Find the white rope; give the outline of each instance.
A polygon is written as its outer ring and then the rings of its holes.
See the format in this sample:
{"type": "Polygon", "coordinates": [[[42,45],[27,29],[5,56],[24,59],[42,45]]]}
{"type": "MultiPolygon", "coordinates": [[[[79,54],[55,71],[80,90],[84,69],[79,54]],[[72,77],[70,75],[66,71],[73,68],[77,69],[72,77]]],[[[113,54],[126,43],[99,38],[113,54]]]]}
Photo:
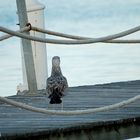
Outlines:
{"type": "MultiPolygon", "coordinates": [[[[2,41],[9,38],[13,36],[14,35],[7,34],[5,35],[4,35],[0,37],[0,41],[2,41]]],[[[27,31],[31,30],[30,29],[29,25],[28,27],[23,28],[20,30],[14,31],[17,32],[22,32],[20,33],[27,31]]]]}
{"type": "MultiPolygon", "coordinates": [[[[93,38],[88,38],[88,37],[81,37],[82,36],[70,35],[70,34],[60,33],[61,32],[51,31],[51,30],[41,29],[42,28],[34,27],[34,26],[31,26],[31,30],[33,30],[33,31],[41,32],[41,33],[48,34],[48,35],[58,36],[59,37],[69,38],[69,39],[84,40],[84,39],[93,39],[93,38]]],[[[94,39],[95,39],[95,38],[94,39]]]]}
{"type": "Polygon", "coordinates": [[[60,110],[51,110],[40,108],[35,107],[27,105],[27,104],[17,102],[10,99],[8,99],[4,97],[1,97],[0,95],[0,101],[1,101],[8,104],[24,109],[35,112],[40,113],[46,114],[57,115],[78,115],[87,114],[100,112],[107,111],[114,109],[116,109],[127,105],[136,101],[140,99],[140,95],[138,95],[134,97],[127,100],[125,100],[121,102],[115,104],[102,107],[98,108],[94,108],[83,110],[68,111],[60,110]]]}
{"type": "MultiPolygon", "coordinates": [[[[55,36],[67,38],[71,39],[82,40],[91,39],[95,39],[97,38],[92,38],[80,36],[72,35],[58,32],[49,30],[43,29],[36,27],[31,26],[31,30],[43,33],[50,35],[54,35],[55,36]]],[[[115,35],[117,35],[119,35],[120,33],[120,35],[123,34],[126,36],[130,34],[134,33],[140,30],[140,26],[138,26],[133,28],[132,28],[128,30],[121,32],[115,35]]],[[[107,43],[108,43],[111,41],[109,40],[107,43]]],[[[114,36],[114,35],[110,35],[110,36],[114,36]]],[[[112,44],[112,41],[111,42],[112,44]]]]}
{"type": "MultiPolygon", "coordinates": [[[[92,39],[80,40],[65,40],[49,39],[45,39],[37,37],[31,36],[17,32],[10,30],[6,28],[0,26],[0,31],[13,35],[19,37],[30,40],[34,40],[35,41],[47,43],[60,44],[65,44],[69,45],[76,44],[88,44],[93,43],[102,42],[118,38],[123,37],[129,34],[136,32],[140,29],[140,26],[136,27],[132,29],[128,30],[127,31],[116,34],[103,37],[99,38],[92,39]]],[[[140,43],[140,40],[129,40],[129,43],[140,43]]],[[[125,43],[128,41],[125,40],[121,42],[125,43]]]]}
{"type": "MultiPolygon", "coordinates": [[[[93,39],[97,39],[96,38],[92,38],[80,36],[72,35],[58,32],[49,30],[43,29],[37,27],[31,26],[31,30],[43,33],[50,35],[61,37],[72,39],[79,40],[93,39]]],[[[126,39],[128,40],[111,40],[103,41],[103,43],[140,43],[140,41],[138,40],[132,40],[128,39],[130,40],[126,39]]],[[[140,26],[139,26],[132,28],[123,32],[120,33],[128,33],[129,32],[130,33],[131,31],[131,34],[136,32],[140,30],[140,26]]],[[[125,36],[126,36],[130,34],[126,34],[125,36]]]]}

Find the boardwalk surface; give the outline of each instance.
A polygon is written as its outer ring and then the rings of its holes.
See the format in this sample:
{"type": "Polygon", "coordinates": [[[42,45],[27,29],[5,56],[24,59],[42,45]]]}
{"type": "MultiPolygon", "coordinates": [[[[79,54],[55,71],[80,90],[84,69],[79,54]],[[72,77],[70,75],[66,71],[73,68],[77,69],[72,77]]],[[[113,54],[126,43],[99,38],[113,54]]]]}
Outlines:
{"type": "MultiPolygon", "coordinates": [[[[89,125],[99,125],[106,124],[106,122],[112,122],[121,121],[129,119],[135,120],[140,118],[140,100],[123,108],[117,109],[110,111],[84,115],[65,116],[51,115],[47,115],[28,111],[5,104],[0,101],[0,135],[3,136],[17,135],[42,132],[49,133],[54,130],[61,129],[66,130],[64,129],[79,127],[85,127],[89,125]]],[[[63,98],[63,110],[76,110],[94,108],[100,107],[116,103],[121,101],[126,100],[136,95],[140,94],[140,80],[137,81],[123,82],[107,84],[91,86],[85,86],[69,88],[67,95],[63,98]]],[[[12,96],[8,98],[21,102],[26,103],[29,105],[37,107],[53,109],[61,109],[61,105],[54,107],[48,104],[49,100],[48,100],[47,96],[41,94],[34,96],[12,96]]]]}

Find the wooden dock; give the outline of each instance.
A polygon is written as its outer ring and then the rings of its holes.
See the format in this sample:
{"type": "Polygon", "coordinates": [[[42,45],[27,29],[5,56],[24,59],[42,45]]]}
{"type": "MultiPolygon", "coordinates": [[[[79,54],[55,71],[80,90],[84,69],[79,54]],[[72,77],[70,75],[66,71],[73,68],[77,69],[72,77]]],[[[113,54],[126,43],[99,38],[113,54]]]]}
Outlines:
{"type": "MultiPolygon", "coordinates": [[[[51,139],[51,137],[54,137],[53,140],[58,139],[66,139],[67,134],[76,139],[76,137],[81,136],[89,130],[95,131],[99,130],[96,128],[105,129],[97,132],[102,131],[102,135],[111,125],[111,132],[113,127],[114,135],[113,132],[111,134],[117,137],[123,133],[122,137],[126,138],[140,136],[140,100],[125,107],[105,112],[95,113],[96,114],[76,115],[67,116],[59,115],[48,115],[37,113],[32,112],[11,106],[0,102],[0,135],[1,139],[8,139],[29,138],[34,137],[38,138],[46,137],[46,139],[51,139]],[[126,131],[127,134],[124,134],[125,130],[121,131],[124,125],[126,129],[129,125],[129,133],[126,131]],[[135,136],[132,133],[132,128],[130,127],[135,127],[137,131],[134,130],[135,136]],[[76,136],[72,133],[76,133],[80,133],[80,135],[76,134],[76,136]]],[[[105,84],[101,85],[73,87],[69,88],[67,95],[63,99],[63,110],[76,110],[100,107],[117,103],[135,96],[136,95],[140,94],[140,80],[135,81],[123,82],[105,84]]],[[[49,100],[46,95],[41,94],[34,96],[12,96],[7,98],[17,101],[25,103],[32,106],[44,108],[55,109],[61,109],[61,105],[54,106],[49,104],[49,100]]],[[[88,135],[86,139],[84,134],[83,136],[83,140],[87,139],[88,140],[93,140],[93,138],[101,138],[101,132],[99,137],[95,133],[91,135],[91,131],[88,131],[88,135]],[[88,137],[90,132],[90,138],[88,137]]]]}

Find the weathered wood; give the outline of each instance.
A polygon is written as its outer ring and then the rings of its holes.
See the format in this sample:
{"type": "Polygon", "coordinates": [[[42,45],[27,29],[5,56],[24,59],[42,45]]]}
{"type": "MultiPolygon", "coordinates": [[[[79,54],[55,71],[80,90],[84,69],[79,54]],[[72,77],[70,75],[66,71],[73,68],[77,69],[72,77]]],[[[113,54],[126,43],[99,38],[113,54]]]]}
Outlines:
{"type": "MultiPolygon", "coordinates": [[[[28,88],[31,94],[32,93],[36,93],[37,89],[37,84],[36,80],[35,69],[33,57],[32,48],[31,42],[30,40],[22,39],[21,38],[22,42],[23,51],[25,66],[27,78],[28,88]]],[[[24,28],[27,25],[28,21],[27,13],[26,10],[27,12],[26,7],[25,0],[16,0],[17,4],[18,15],[19,19],[20,28],[24,28]]],[[[29,32],[25,32],[25,34],[29,35],[29,32]]]]}
{"type": "MultiPolygon", "coordinates": [[[[44,134],[50,134],[59,130],[68,131],[68,130],[89,128],[87,127],[92,126],[106,126],[110,123],[114,124],[119,123],[121,124],[126,121],[130,121],[134,123],[140,121],[140,101],[136,101],[136,102],[129,105],[123,108],[118,109],[110,111],[91,114],[81,115],[67,116],[59,115],[61,116],[53,115],[47,115],[31,112],[2,103],[0,103],[0,130],[2,137],[6,136],[28,134],[32,135],[36,133],[36,134],[40,135],[40,130],[44,134]]],[[[112,104],[128,99],[136,95],[140,94],[140,90],[138,90],[139,85],[140,81],[134,81],[132,82],[125,82],[109,84],[101,85],[90,86],[86,86],[70,88],[66,96],[64,96],[63,103],[63,110],[72,110],[94,108],[112,104]]],[[[56,107],[49,106],[49,100],[46,95],[40,94],[35,95],[37,96],[12,96],[8,98],[34,106],[39,107],[46,108],[61,109],[61,105],[57,105],[56,107]]],[[[115,124],[114,127],[118,127],[115,124]]],[[[139,130],[137,134],[140,134],[139,130]]]]}

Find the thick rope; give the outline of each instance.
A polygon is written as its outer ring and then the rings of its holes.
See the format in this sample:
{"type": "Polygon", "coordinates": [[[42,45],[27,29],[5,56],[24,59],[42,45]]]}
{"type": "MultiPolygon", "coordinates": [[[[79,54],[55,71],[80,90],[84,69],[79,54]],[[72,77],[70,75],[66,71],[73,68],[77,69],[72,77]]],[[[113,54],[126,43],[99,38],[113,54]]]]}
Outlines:
{"type": "MultiPolygon", "coordinates": [[[[72,39],[81,40],[91,39],[95,39],[97,38],[92,38],[80,36],[73,35],[62,33],[49,30],[47,30],[36,27],[31,26],[31,30],[43,33],[50,35],[52,35],[56,36],[61,37],[72,39]]],[[[114,35],[125,34],[126,37],[128,35],[134,33],[140,30],[140,26],[138,26],[133,28],[132,28],[128,30],[121,32],[117,34],[114,35]]],[[[108,43],[111,41],[109,40],[106,42],[108,43]]],[[[112,41],[111,42],[112,44],[112,41]]]]}
{"type": "MultiPolygon", "coordinates": [[[[37,37],[31,36],[17,32],[13,31],[3,27],[0,27],[0,31],[13,35],[19,37],[30,40],[32,40],[40,42],[48,43],[59,44],[65,44],[69,45],[76,44],[88,44],[93,43],[102,42],[118,38],[123,37],[127,35],[131,34],[138,31],[140,28],[140,26],[136,27],[135,26],[135,30],[134,28],[126,31],[124,32],[123,32],[116,34],[103,37],[94,39],[78,40],[65,40],[49,39],[45,39],[37,37]]],[[[140,40],[129,40],[129,43],[140,43],[140,40]]],[[[128,41],[124,40],[123,43],[125,43],[128,41]]]]}
{"type": "Polygon", "coordinates": [[[68,111],[60,110],[51,110],[40,108],[35,107],[27,105],[27,104],[17,102],[10,99],[8,99],[4,97],[1,97],[0,95],[0,101],[2,101],[3,102],[14,106],[17,107],[31,111],[39,113],[54,115],[80,115],[94,113],[100,112],[107,111],[114,109],[116,109],[127,105],[136,101],[140,99],[140,95],[138,95],[134,97],[127,100],[125,100],[121,102],[115,104],[102,107],[98,108],[94,108],[83,110],[68,111]]]}
{"type": "MultiPolygon", "coordinates": [[[[88,37],[81,37],[82,36],[70,35],[70,34],[65,34],[65,33],[55,32],[56,31],[46,30],[46,29],[42,29],[37,27],[33,27],[33,26],[31,26],[31,30],[33,30],[33,31],[41,32],[41,33],[48,34],[48,35],[58,36],[59,37],[69,38],[69,39],[84,40],[84,39],[93,39],[93,38],[88,38],[88,37]]],[[[95,39],[95,38],[94,39],[95,39]]]]}
{"type": "MultiPolygon", "coordinates": [[[[72,39],[79,40],[93,39],[97,39],[96,38],[92,38],[80,36],[72,35],[58,32],[49,30],[43,29],[36,27],[31,26],[31,30],[43,33],[50,35],[61,37],[72,39]]],[[[102,41],[105,43],[139,43],[140,41],[138,40],[132,40],[128,39],[130,40],[112,40],[102,41]]],[[[140,30],[140,26],[139,26],[132,28],[123,32],[120,33],[127,33],[127,32],[131,31],[131,34],[140,30]]],[[[126,34],[125,36],[127,36],[126,34]]]]}
{"type": "MultiPolygon", "coordinates": [[[[7,34],[5,35],[4,35],[0,37],[0,41],[2,41],[9,38],[13,36],[14,35],[7,34]]],[[[30,27],[24,27],[26,28],[22,28],[21,30],[14,31],[17,32],[21,32],[21,33],[26,31],[30,31],[30,27]]]]}

